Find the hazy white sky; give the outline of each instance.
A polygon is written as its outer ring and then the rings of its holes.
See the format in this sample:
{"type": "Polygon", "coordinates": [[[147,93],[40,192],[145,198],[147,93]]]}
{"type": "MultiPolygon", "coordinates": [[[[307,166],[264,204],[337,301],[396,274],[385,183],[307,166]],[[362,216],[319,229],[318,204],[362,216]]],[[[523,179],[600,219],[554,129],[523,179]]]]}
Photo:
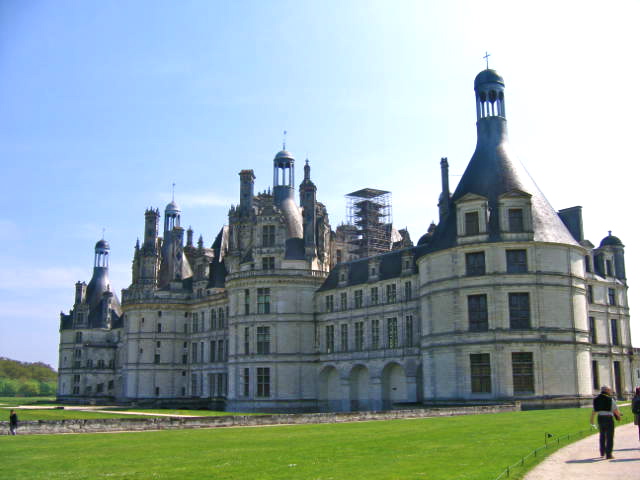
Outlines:
{"type": "MultiPolygon", "coordinates": [[[[190,225],[210,245],[223,223],[230,204],[238,202],[238,170],[253,167],[258,191],[270,187],[272,159],[281,146],[282,130],[288,130],[287,148],[298,158],[297,183],[301,180],[303,159],[308,155],[319,200],[327,205],[333,227],[344,221],[344,194],[366,186],[393,191],[393,219],[398,227],[408,227],[415,242],[437,216],[440,157],[449,157],[453,188],[475,148],[474,76],[484,68],[483,52],[491,52],[490,63],[506,80],[506,109],[512,146],[555,209],[583,205],[586,237],[597,245],[610,229],[625,242],[632,308],[640,301],[634,290],[638,267],[636,214],[632,214],[640,92],[639,34],[640,5],[639,1],[587,2],[441,1],[182,1],[111,1],[97,2],[4,0],[0,7],[0,152],[3,176],[0,217],[0,356],[57,365],[59,311],[71,309],[75,281],[91,279],[94,245],[103,233],[111,245],[111,279],[117,291],[129,284],[134,241],[143,234],[144,210],[150,206],[165,208],[174,181],[184,227],[190,225]]],[[[635,343],[640,345],[640,329],[634,326],[635,343]]]]}

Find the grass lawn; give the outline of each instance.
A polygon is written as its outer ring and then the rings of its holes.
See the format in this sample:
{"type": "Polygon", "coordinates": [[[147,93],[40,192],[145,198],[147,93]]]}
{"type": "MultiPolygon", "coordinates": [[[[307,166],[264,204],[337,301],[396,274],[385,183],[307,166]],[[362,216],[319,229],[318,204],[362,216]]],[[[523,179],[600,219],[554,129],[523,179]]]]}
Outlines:
{"type": "Polygon", "coordinates": [[[257,413],[243,413],[207,410],[194,410],[158,409],[136,408],[129,407],[125,408],[120,407],[116,408],[109,408],[108,411],[125,411],[134,412],[155,413],[167,415],[179,415],[202,416],[202,417],[209,416],[221,416],[254,415],[264,415],[257,413]]]}
{"type": "Polygon", "coordinates": [[[0,397],[0,407],[5,406],[33,405],[55,405],[56,399],[55,397],[0,397]]]}
{"type": "MultiPolygon", "coordinates": [[[[16,409],[19,421],[44,420],[88,419],[111,418],[129,418],[144,417],[140,415],[105,413],[97,411],[57,410],[59,409],[34,409],[24,410],[16,409]]],[[[5,421],[9,421],[9,416],[10,408],[0,407],[0,420],[5,421]]]]}
{"type": "MultiPolygon", "coordinates": [[[[505,468],[544,443],[545,432],[561,435],[588,428],[590,409],[565,409],[423,419],[255,428],[230,428],[113,434],[0,436],[0,457],[3,472],[11,472],[12,479],[94,479],[98,478],[143,479],[211,479],[364,480],[385,479],[492,480],[505,468]]],[[[633,418],[628,409],[624,407],[625,421],[633,418]]]]}

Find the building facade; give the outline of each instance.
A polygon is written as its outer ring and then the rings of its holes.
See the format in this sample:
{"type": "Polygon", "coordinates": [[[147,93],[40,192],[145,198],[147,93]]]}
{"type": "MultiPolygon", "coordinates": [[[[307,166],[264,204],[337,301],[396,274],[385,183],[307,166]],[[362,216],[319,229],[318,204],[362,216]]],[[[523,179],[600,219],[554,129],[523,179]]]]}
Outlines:
{"type": "Polygon", "coordinates": [[[597,247],[584,238],[580,206],[556,212],[509,150],[503,79],[493,70],[483,70],[476,78],[477,147],[454,193],[449,192],[447,159],[441,159],[442,189],[438,199],[440,219],[413,246],[407,231],[395,232],[379,213],[385,211],[384,191],[360,190],[354,203],[362,220],[332,230],[325,206],[318,201],[308,162],[296,198],[294,157],[284,149],[273,158],[273,190],[255,194],[253,170],[240,171],[240,202],[229,210],[229,224],[221,229],[210,249],[180,226],[181,210],[173,200],[166,206],[159,236],[160,211],[152,208],[145,212],[144,241],[135,245],[131,285],[122,291],[121,304],[111,289],[108,277],[109,246],[103,239],[97,243],[94,273],[89,285],[76,283],[75,303],[69,314],[61,314],[58,399],[62,401],[131,402],[157,404],[198,404],[235,411],[326,411],[377,410],[417,404],[480,403],[519,400],[530,406],[573,405],[588,401],[601,384],[610,384],[620,397],[629,396],[640,379],[640,366],[631,344],[623,243],[610,232],[597,247]]]}

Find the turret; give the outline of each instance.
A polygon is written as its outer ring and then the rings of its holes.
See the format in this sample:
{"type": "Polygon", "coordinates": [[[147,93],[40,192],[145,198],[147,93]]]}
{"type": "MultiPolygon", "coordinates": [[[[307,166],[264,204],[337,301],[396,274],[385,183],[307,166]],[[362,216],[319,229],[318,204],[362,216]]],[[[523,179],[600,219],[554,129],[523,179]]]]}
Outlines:
{"type": "Polygon", "coordinates": [[[86,294],[86,290],[87,286],[85,282],[82,282],[78,281],[75,285],[75,300],[74,304],[77,305],[83,303],[85,300],[86,294]]]}
{"type": "Polygon", "coordinates": [[[304,178],[299,188],[300,200],[300,204],[303,210],[303,234],[305,250],[305,257],[310,258],[316,255],[316,196],[317,188],[310,178],[310,170],[309,161],[306,160],[304,168],[304,178]]]}
{"type": "Polygon", "coordinates": [[[294,199],[294,181],[295,183],[294,167],[295,159],[289,152],[283,149],[274,156],[274,189],[273,187],[274,202],[276,206],[281,207],[283,202],[287,199],[294,199]]]}
{"type": "Polygon", "coordinates": [[[601,273],[604,276],[613,276],[621,280],[626,280],[626,272],[624,254],[624,245],[618,237],[612,235],[610,230],[608,236],[603,239],[600,244],[600,249],[606,249],[611,251],[613,255],[613,268],[605,264],[601,268],[601,273]]]}
{"type": "Polygon", "coordinates": [[[145,211],[145,224],[144,239],[143,246],[147,249],[155,249],[156,241],[158,236],[159,210],[150,208],[145,211]]]}
{"type": "Polygon", "coordinates": [[[249,169],[250,170],[242,170],[239,172],[240,180],[240,204],[239,209],[241,215],[247,215],[253,210],[254,186],[255,176],[253,170],[249,169]]]}
{"type": "Polygon", "coordinates": [[[441,167],[441,175],[442,191],[438,202],[440,222],[448,214],[449,208],[450,197],[449,184],[449,167],[447,158],[442,158],[440,163],[441,167]]]}

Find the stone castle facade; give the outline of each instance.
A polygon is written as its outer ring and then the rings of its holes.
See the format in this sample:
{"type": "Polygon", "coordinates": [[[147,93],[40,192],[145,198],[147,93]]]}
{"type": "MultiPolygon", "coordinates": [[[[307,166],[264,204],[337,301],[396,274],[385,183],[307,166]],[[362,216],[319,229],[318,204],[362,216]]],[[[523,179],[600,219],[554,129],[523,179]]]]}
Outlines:
{"type": "Polygon", "coordinates": [[[131,285],[122,291],[121,303],[112,291],[108,276],[109,245],[102,239],[96,244],[93,276],[89,284],[77,282],[74,307],[61,317],[58,399],[62,401],[81,401],[203,405],[235,411],[321,411],[376,410],[417,404],[480,403],[519,400],[532,406],[580,403],[591,398],[601,384],[611,384],[620,397],[629,396],[640,379],[640,367],[631,344],[623,243],[610,233],[596,247],[583,237],[581,208],[575,207],[555,212],[520,163],[509,154],[503,79],[493,70],[483,70],[475,79],[478,139],[476,149],[454,193],[449,192],[447,159],[441,160],[442,189],[439,199],[440,220],[413,246],[407,232],[390,234],[385,252],[363,256],[366,233],[351,225],[332,230],[325,206],[318,201],[308,162],[296,196],[293,155],[282,149],[274,158],[273,190],[255,195],[253,170],[240,171],[240,198],[210,249],[181,227],[181,210],[174,201],[167,205],[159,234],[160,211],[152,208],[145,212],[144,242],[135,244],[131,285]]]}

